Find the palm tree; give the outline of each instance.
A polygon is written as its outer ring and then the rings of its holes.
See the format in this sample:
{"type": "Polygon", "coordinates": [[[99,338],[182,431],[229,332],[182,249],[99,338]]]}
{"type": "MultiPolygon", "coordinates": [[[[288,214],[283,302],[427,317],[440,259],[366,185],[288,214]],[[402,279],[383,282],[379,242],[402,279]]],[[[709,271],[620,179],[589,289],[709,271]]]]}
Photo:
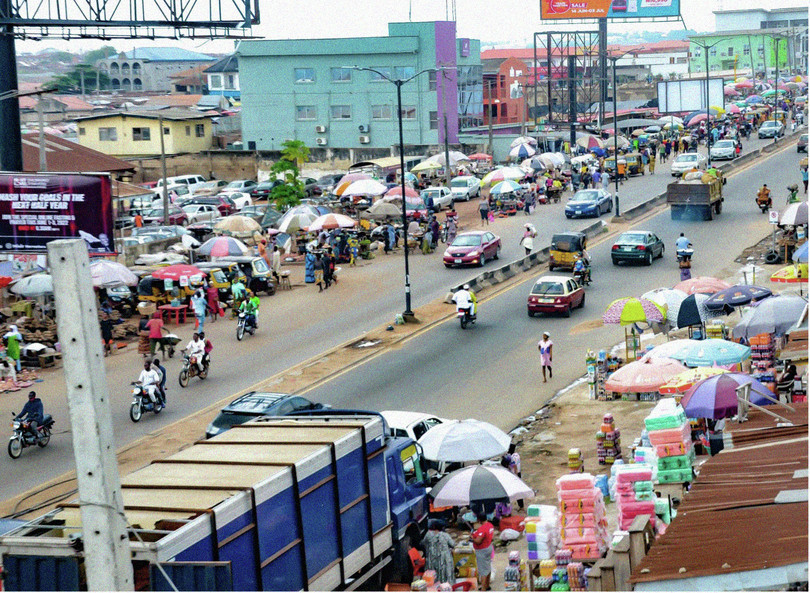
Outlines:
{"type": "Polygon", "coordinates": [[[282,158],[293,163],[300,169],[305,161],[308,159],[310,152],[308,148],[303,141],[293,140],[288,140],[282,143],[282,158]]]}

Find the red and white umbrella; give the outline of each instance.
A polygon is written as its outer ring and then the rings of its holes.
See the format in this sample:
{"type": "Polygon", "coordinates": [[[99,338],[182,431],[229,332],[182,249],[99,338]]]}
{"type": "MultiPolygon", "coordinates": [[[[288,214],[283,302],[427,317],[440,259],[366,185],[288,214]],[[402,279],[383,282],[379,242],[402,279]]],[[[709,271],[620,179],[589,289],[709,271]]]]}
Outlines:
{"type": "Polygon", "coordinates": [[[668,358],[645,358],[628,364],[611,374],[605,384],[605,390],[620,393],[638,393],[657,392],[659,388],[675,376],[688,370],[686,366],[675,360],[668,358]]]}
{"type": "Polygon", "coordinates": [[[249,249],[244,243],[233,237],[227,236],[213,237],[201,245],[197,250],[198,255],[213,257],[238,256],[242,256],[249,253],[249,249]]]}
{"type": "Polygon", "coordinates": [[[690,295],[697,293],[713,294],[719,291],[730,287],[731,285],[725,282],[712,277],[706,277],[701,276],[689,279],[676,284],[673,288],[684,292],[690,295]]]}
{"type": "Polygon", "coordinates": [[[153,272],[152,276],[157,279],[170,280],[177,282],[179,282],[181,278],[191,279],[192,278],[201,278],[205,275],[200,269],[195,266],[186,264],[176,264],[161,268],[153,272]]]}
{"type": "Polygon", "coordinates": [[[327,230],[341,228],[354,228],[358,223],[350,217],[342,214],[328,213],[317,218],[310,224],[307,230],[310,232],[326,229],[327,230]]]}

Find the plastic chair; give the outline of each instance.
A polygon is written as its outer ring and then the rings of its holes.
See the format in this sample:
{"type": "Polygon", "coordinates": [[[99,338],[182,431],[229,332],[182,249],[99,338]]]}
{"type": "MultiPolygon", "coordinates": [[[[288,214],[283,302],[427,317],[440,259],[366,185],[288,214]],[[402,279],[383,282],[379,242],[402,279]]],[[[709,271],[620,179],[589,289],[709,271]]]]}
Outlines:
{"type": "Polygon", "coordinates": [[[469,581],[464,581],[456,583],[452,586],[452,591],[471,591],[473,587],[473,583],[469,581]]]}

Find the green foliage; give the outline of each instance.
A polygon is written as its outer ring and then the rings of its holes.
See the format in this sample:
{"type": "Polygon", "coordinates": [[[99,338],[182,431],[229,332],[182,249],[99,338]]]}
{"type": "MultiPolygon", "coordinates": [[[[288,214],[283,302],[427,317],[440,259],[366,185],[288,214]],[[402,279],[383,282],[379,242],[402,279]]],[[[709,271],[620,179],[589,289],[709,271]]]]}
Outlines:
{"type": "MultiPolygon", "coordinates": [[[[84,72],[84,80],[86,93],[96,90],[97,70],[86,64],[81,64],[65,74],[53,77],[46,85],[49,88],[54,88],[61,93],[76,93],[81,92],[81,72],[84,72]]],[[[105,73],[100,73],[99,78],[102,88],[109,88],[109,78],[105,73]]]]}
{"type": "Polygon", "coordinates": [[[277,185],[270,193],[269,200],[275,203],[278,209],[282,209],[300,204],[301,200],[305,195],[303,185],[298,176],[299,172],[298,168],[295,163],[283,157],[270,168],[271,172],[275,174],[283,177],[284,183],[277,185]]]}
{"type": "Polygon", "coordinates": [[[286,140],[282,145],[282,159],[294,163],[299,169],[309,157],[310,151],[303,141],[293,140],[286,140]]]}
{"type": "Polygon", "coordinates": [[[117,50],[112,46],[103,46],[101,48],[87,52],[83,57],[83,64],[94,65],[98,61],[117,54],[117,50]]]}

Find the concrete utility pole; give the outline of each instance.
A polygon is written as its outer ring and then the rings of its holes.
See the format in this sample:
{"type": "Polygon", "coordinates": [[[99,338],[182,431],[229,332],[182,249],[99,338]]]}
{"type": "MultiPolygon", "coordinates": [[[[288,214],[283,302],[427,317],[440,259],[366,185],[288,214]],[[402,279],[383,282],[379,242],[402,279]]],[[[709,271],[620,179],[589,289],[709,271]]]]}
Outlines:
{"type": "Polygon", "coordinates": [[[79,239],[54,240],[48,244],[48,260],[51,265],[57,312],[57,324],[63,355],[82,521],[82,530],[88,591],[133,591],[134,583],[126,518],[123,513],[123,502],[115,452],[111,412],[103,354],[99,338],[100,332],[96,302],[90,278],[88,253],[85,242],[79,239]]]}
{"type": "Polygon", "coordinates": [[[39,130],[39,168],[40,172],[47,171],[47,162],[46,147],[44,131],[44,110],[43,101],[44,95],[39,95],[37,102],[37,107],[39,130]]]}
{"type": "Polygon", "coordinates": [[[163,181],[162,186],[163,210],[163,225],[169,225],[169,202],[167,178],[167,172],[164,140],[163,127],[163,117],[159,115],[159,132],[161,155],[160,153],[161,171],[163,181]]]}

